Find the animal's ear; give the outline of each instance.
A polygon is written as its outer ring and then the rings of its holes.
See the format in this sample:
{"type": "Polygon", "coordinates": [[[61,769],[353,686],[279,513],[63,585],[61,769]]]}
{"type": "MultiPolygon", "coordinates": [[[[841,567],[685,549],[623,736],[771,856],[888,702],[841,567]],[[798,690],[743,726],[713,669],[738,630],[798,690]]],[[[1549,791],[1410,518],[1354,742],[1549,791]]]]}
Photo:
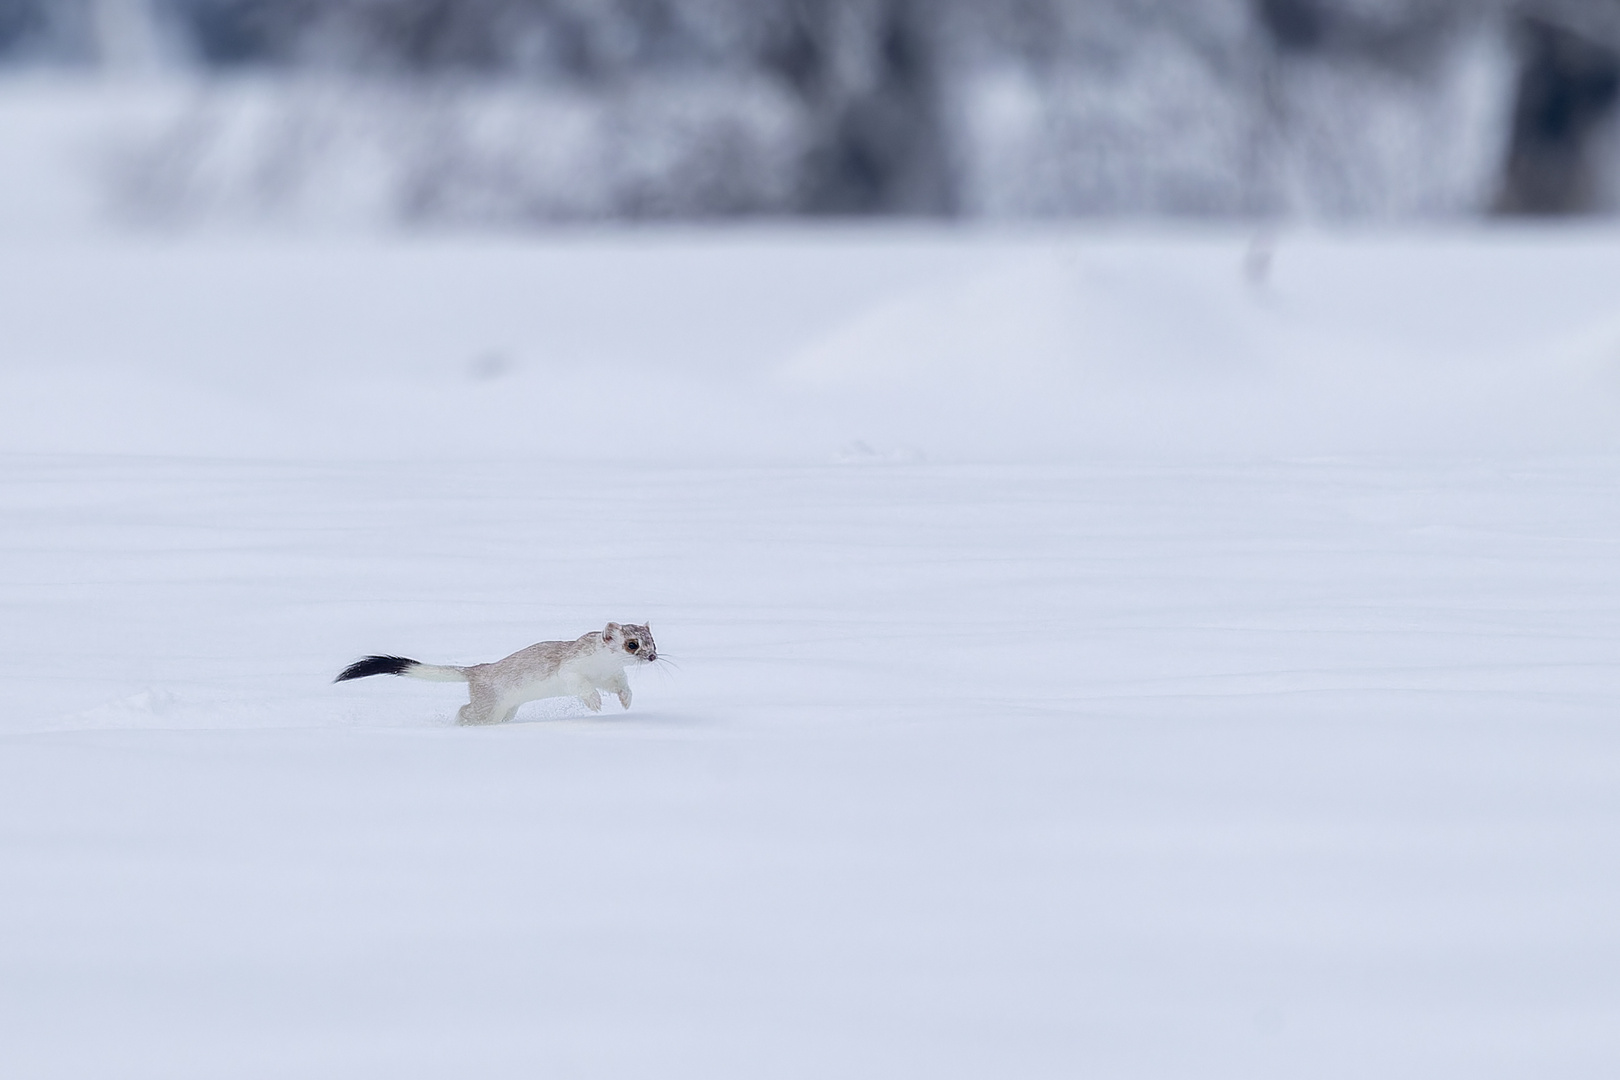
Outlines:
{"type": "Polygon", "coordinates": [[[615,622],[609,622],[606,626],[603,632],[603,637],[604,641],[612,641],[621,631],[621,625],[615,622]]]}

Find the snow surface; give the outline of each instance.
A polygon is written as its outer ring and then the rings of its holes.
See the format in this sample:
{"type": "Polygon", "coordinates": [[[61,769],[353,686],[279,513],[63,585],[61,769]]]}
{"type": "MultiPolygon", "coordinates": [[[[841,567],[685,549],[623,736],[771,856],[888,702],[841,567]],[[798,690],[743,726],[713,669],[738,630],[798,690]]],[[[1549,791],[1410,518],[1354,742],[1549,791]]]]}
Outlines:
{"type": "Polygon", "coordinates": [[[921,231],[555,234],[532,240],[21,239],[0,250],[0,603],[0,1038],[7,1075],[23,1077],[982,1077],[1609,1077],[1620,1064],[1620,672],[1619,235],[1604,232],[1250,237],[1234,232],[941,233],[921,231]],[[672,665],[640,672],[630,713],[540,702],[497,730],[451,727],[460,687],[381,679],[331,685],[336,670],[367,651],[467,663],[611,620],[650,621],[672,665]]]}

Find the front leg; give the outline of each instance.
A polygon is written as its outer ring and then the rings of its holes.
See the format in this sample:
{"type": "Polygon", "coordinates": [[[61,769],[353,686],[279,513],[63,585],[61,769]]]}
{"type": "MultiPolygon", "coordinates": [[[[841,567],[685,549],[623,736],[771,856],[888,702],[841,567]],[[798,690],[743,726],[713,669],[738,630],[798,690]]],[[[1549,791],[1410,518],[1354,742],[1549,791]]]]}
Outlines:
{"type": "Polygon", "coordinates": [[[619,672],[617,675],[613,676],[605,687],[616,695],[623,709],[627,710],[630,706],[632,697],[630,686],[623,672],[619,672]]]}
{"type": "Polygon", "coordinates": [[[593,688],[586,693],[579,695],[579,699],[593,712],[599,712],[602,707],[602,702],[600,694],[597,689],[593,688]]]}

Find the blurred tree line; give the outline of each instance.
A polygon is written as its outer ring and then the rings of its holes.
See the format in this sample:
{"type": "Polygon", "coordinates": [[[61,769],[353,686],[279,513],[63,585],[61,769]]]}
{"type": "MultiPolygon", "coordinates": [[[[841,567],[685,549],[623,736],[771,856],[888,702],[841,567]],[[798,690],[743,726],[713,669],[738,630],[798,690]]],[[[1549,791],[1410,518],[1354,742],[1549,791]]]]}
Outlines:
{"type": "Polygon", "coordinates": [[[1393,215],[1603,212],[1620,203],[1616,101],[1620,80],[1620,0],[725,0],[0,0],[0,59],[14,67],[87,66],[239,77],[260,90],[200,97],[124,158],[130,192],[176,203],[247,187],[268,199],[319,186],[336,158],[364,153],[401,214],[428,217],[708,216],[751,213],[1018,216],[1093,214],[1393,215]],[[279,82],[307,89],[278,96],[262,88],[279,82]]]}

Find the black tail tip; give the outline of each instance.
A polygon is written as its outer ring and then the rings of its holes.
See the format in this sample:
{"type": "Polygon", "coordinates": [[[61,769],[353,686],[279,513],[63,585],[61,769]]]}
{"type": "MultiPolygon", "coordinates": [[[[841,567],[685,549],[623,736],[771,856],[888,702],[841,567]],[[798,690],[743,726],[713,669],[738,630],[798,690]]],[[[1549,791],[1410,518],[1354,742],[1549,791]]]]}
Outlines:
{"type": "Polygon", "coordinates": [[[416,664],[415,660],[394,656],[368,656],[357,661],[350,665],[337,676],[334,682],[338,682],[378,675],[401,675],[408,668],[416,664]]]}

